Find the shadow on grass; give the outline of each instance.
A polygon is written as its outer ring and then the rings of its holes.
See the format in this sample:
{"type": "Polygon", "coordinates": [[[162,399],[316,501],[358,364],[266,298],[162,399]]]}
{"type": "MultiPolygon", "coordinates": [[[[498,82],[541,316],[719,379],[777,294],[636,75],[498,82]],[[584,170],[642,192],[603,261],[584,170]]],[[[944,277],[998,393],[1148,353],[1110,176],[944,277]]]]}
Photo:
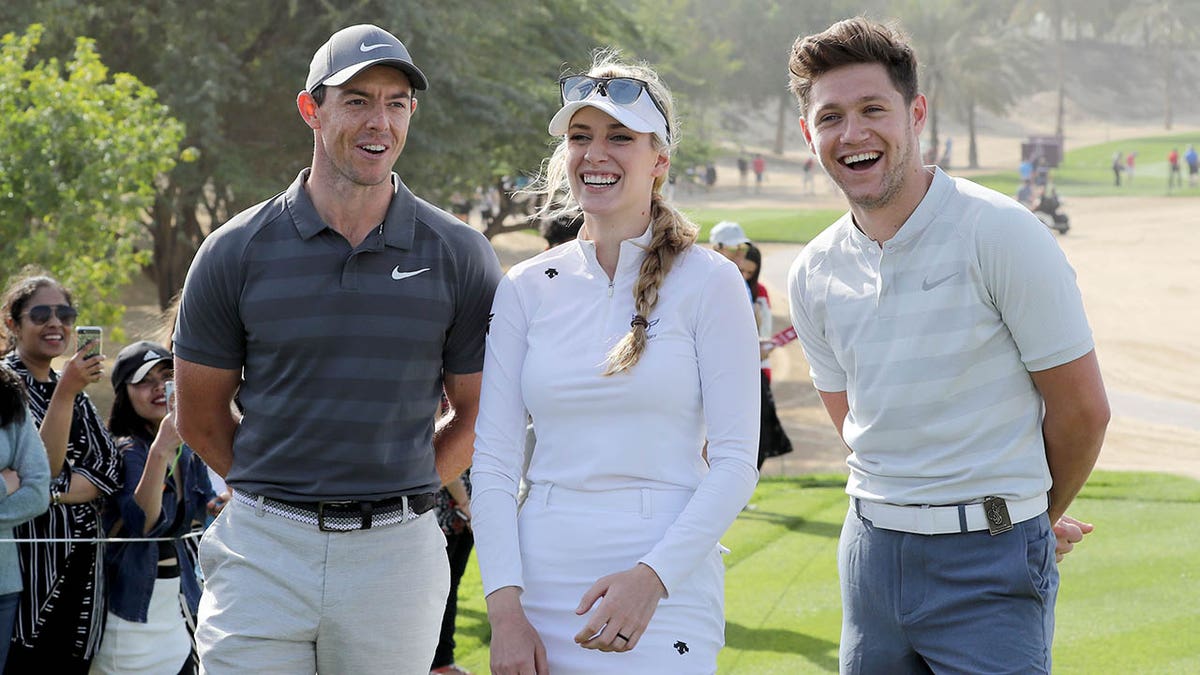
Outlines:
{"type": "Polygon", "coordinates": [[[778,485],[794,488],[836,488],[840,490],[845,488],[847,479],[845,475],[839,474],[803,474],[801,475],[777,476],[769,476],[760,478],[759,485],[778,485]]]}
{"type": "Polygon", "coordinates": [[[491,628],[485,611],[480,611],[471,607],[467,607],[460,603],[458,607],[455,633],[459,638],[468,637],[479,641],[483,646],[490,645],[491,628]]]}
{"type": "Polygon", "coordinates": [[[760,508],[752,511],[745,511],[738,515],[739,520],[750,521],[756,521],[784,527],[791,532],[835,539],[840,535],[842,524],[810,520],[802,517],[767,511],[760,508]]]}
{"type": "Polygon", "coordinates": [[[732,622],[726,622],[726,647],[744,651],[766,651],[801,655],[815,666],[826,672],[838,672],[837,643],[790,630],[775,628],[751,628],[732,622]]]}

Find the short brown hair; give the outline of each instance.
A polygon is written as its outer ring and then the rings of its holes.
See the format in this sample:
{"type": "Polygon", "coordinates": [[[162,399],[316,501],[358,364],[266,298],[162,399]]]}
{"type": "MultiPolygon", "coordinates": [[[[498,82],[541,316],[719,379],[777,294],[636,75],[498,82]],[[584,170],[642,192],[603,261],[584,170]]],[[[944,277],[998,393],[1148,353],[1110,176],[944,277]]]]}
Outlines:
{"type": "Polygon", "coordinates": [[[885,68],[892,83],[902,95],[906,103],[910,103],[916,98],[918,90],[917,59],[905,35],[896,28],[860,16],[835,23],[823,32],[798,38],[793,44],[789,58],[789,87],[799,101],[802,115],[807,115],[812,84],[816,78],[834,69],[849,65],[878,63],[885,68]]]}

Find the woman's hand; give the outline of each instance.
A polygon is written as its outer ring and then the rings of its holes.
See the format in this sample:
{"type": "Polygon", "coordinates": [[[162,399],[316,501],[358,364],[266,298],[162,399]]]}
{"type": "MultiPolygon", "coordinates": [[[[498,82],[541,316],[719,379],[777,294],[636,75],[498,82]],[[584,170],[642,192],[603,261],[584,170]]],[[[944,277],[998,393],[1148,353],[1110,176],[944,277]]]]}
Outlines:
{"type": "Polygon", "coordinates": [[[150,447],[153,452],[170,461],[174,460],[183,442],[174,423],[173,412],[168,412],[161,421],[156,437],[150,447]]]}
{"type": "Polygon", "coordinates": [[[64,388],[71,398],[83,391],[86,386],[100,380],[103,374],[103,362],[106,358],[102,355],[87,356],[83,347],[71,357],[62,370],[57,387],[64,388]]]}
{"type": "Polygon", "coordinates": [[[16,470],[10,468],[6,468],[0,471],[0,474],[3,478],[7,495],[11,495],[19,489],[21,484],[21,480],[16,470]]]}
{"type": "Polygon", "coordinates": [[[602,577],[585,593],[576,611],[580,615],[586,614],[599,599],[604,598],[585,626],[575,637],[575,641],[585,648],[611,652],[622,652],[631,650],[635,647],[654,613],[661,598],[665,596],[666,590],[655,571],[643,563],[638,563],[635,567],[622,572],[602,577]]]}
{"type": "Polygon", "coordinates": [[[548,675],[549,671],[545,648],[537,632],[529,622],[520,604],[519,589],[513,585],[498,589],[487,597],[488,618],[492,628],[492,637],[490,645],[490,663],[492,675],[548,675]]]}

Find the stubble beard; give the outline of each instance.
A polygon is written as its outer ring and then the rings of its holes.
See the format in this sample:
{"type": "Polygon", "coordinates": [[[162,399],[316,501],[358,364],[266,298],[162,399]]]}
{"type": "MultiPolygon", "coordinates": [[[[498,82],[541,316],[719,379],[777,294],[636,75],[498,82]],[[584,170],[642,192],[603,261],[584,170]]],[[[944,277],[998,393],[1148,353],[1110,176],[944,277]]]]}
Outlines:
{"type": "Polygon", "coordinates": [[[913,149],[911,144],[906,144],[901,151],[897,159],[886,172],[883,178],[882,192],[874,195],[853,195],[842,181],[834,179],[839,189],[851,204],[864,210],[869,211],[881,209],[892,203],[903,189],[904,181],[904,175],[907,170],[912,157],[913,149]]]}

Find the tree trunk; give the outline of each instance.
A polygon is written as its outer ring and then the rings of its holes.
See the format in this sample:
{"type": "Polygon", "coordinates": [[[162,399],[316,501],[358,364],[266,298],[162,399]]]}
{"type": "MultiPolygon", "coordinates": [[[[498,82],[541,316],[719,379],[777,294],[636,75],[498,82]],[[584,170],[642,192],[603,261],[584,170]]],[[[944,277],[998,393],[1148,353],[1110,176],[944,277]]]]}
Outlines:
{"type": "Polygon", "coordinates": [[[1173,29],[1169,26],[1167,38],[1163,46],[1165,79],[1164,88],[1164,127],[1167,131],[1172,129],[1173,121],[1173,90],[1174,70],[1173,47],[1173,29]]]}
{"type": "Polygon", "coordinates": [[[973,100],[967,103],[967,115],[966,115],[968,131],[968,167],[972,169],[978,169],[979,167],[976,133],[976,107],[973,100]]]}
{"type": "Polygon", "coordinates": [[[512,194],[506,187],[502,179],[497,177],[495,186],[499,195],[497,212],[489,217],[482,217],[484,228],[483,233],[489,240],[498,234],[528,229],[536,227],[536,223],[528,218],[524,211],[526,203],[515,201],[512,194]]]}
{"type": "Polygon", "coordinates": [[[774,155],[781,156],[785,148],[785,138],[787,126],[790,121],[791,116],[789,113],[791,107],[790,103],[792,99],[790,93],[786,92],[779,97],[779,105],[777,109],[777,119],[775,139],[773,149],[774,155]]]}
{"type": "Polygon", "coordinates": [[[1057,96],[1057,108],[1055,134],[1060,140],[1064,137],[1065,102],[1065,87],[1063,19],[1063,0],[1056,0],[1054,7],[1055,53],[1058,85],[1057,96]]]}

